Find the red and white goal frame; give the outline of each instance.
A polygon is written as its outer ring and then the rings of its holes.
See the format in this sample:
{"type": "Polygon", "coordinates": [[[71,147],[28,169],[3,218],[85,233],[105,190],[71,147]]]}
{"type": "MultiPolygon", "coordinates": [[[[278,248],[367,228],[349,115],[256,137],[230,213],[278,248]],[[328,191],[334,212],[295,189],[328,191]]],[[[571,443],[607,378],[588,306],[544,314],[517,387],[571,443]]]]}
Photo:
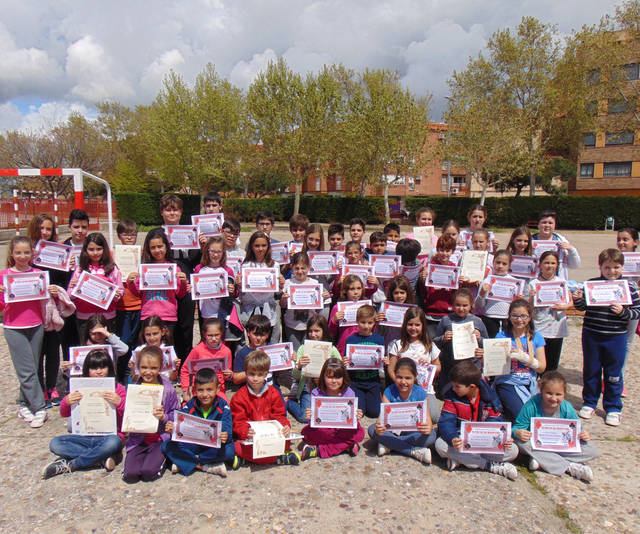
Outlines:
{"type": "Polygon", "coordinates": [[[85,209],[84,196],[84,189],[83,185],[85,177],[96,181],[104,185],[106,189],[106,194],[109,234],[109,245],[113,248],[113,225],[112,198],[110,184],[102,178],[98,177],[79,168],[23,168],[19,169],[0,169],[0,176],[21,176],[26,177],[49,176],[73,176],[74,198],[74,204],[76,209],[85,209]]]}

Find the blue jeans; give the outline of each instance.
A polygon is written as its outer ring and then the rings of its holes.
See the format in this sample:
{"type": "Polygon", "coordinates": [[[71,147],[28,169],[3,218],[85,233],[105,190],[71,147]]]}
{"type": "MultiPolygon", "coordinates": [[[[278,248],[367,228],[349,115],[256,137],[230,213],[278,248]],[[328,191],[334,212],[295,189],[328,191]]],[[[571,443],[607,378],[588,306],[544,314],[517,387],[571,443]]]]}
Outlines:
{"type": "Polygon", "coordinates": [[[117,435],[113,434],[101,436],[87,436],[75,434],[68,434],[53,438],[50,443],[50,449],[52,453],[71,462],[75,469],[83,469],[97,464],[101,464],[108,458],[113,456],[121,450],[122,446],[122,441],[117,435]]]}
{"type": "Polygon", "coordinates": [[[436,431],[432,430],[430,434],[426,435],[416,431],[410,432],[403,432],[399,435],[387,431],[380,435],[375,433],[375,423],[368,428],[368,433],[370,438],[392,450],[405,455],[410,455],[413,448],[422,448],[431,446],[435,443],[437,435],[436,431]]]}
{"type": "Polygon", "coordinates": [[[304,390],[300,399],[300,402],[294,399],[289,399],[287,403],[287,408],[290,414],[299,422],[305,424],[309,423],[305,413],[307,409],[311,407],[311,394],[304,390]]]}
{"type": "Polygon", "coordinates": [[[378,378],[368,381],[351,380],[350,386],[358,399],[358,408],[362,410],[365,416],[370,418],[377,419],[380,413],[381,393],[381,385],[380,380],[378,378]]]}
{"type": "Polygon", "coordinates": [[[602,378],[604,373],[604,384],[603,407],[606,412],[621,412],[623,407],[621,397],[623,386],[622,371],[626,357],[627,341],[627,334],[609,335],[599,334],[583,329],[582,336],[583,362],[583,389],[582,393],[584,404],[595,409],[598,403],[602,386],[602,378]]]}
{"type": "Polygon", "coordinates": [[[197,465],[203,465],[233,460],[235,455],[234,443],[230,441],[224,444],[220,448],[206,447],[189,443],[171,441],[169,440],[162,443],[162,450],[169,460],[176,465],[184,475],[189,475],[193,472],[197,465]]]}
{"type": "Polygon", "coordinates": [[[517,417],[524,405],[524,403],[516,391],[514,386],[510,384],[495,384],[495,390],[503,406],[503,412],[506,416],[508,420],[514,421],[517,417]]]}

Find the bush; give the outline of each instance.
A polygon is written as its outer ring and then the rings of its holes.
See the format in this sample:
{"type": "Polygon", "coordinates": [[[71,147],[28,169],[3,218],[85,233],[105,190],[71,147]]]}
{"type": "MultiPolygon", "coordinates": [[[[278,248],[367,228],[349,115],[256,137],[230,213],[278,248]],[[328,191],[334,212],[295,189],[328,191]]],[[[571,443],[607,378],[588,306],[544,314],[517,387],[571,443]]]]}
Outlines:
{"type": "MultiPolygon", "coordinates": [[[[163,222],[159,212],[159,203],[162,196],[160,193],[149,193],[121,192],[113,194],[118,210],[118,215],[119,219],[129,218],[141,225],[161,225],[163,222]]],[[[198,195],[176,194],[183,200],[183,213],[180,224],[191,224],[191,215],[200,214],[200,198],[198,195]]]]}

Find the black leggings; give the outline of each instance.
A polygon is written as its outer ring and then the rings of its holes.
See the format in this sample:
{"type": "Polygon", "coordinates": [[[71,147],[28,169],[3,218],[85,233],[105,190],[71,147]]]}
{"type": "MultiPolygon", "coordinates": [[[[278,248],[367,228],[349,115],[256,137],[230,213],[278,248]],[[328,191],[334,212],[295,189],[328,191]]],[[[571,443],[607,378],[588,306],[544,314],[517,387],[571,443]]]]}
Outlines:
{"type": "Polygon", "coordinates": [[[494,338],[497,334],[502,328],[502,324],[503,320],[502,319],[483,316],[482,315],[481,319],[486,328],[489,338],[494,338]]]}
{"type": "Polygon", "coordinates": [[[545,338],[546,371],[557,370],[561,354],[563,343],[563,338],[545,338]]]}
{"type": "Polygon", "coordinates": [[[56,387],[57,377],[59,369],[60,359],[60,334],[55,331],[44,331],[43,342],[40,357],[38,375],[41,386],[45,392],[56,387]]]}

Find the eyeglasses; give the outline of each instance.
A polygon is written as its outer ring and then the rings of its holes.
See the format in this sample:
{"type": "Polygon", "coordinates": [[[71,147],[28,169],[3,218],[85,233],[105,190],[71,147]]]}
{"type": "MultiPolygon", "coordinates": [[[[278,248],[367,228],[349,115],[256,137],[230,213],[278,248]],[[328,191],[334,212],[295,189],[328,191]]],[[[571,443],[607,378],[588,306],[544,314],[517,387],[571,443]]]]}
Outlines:
{"type": "Polygon", "coordinates": [[[511,314],[510,317],[511,319],[518,320],[524,320],[522,321],[529,319],[529,315],[527,314],[523,314],[519,315],[511,314]]]}

